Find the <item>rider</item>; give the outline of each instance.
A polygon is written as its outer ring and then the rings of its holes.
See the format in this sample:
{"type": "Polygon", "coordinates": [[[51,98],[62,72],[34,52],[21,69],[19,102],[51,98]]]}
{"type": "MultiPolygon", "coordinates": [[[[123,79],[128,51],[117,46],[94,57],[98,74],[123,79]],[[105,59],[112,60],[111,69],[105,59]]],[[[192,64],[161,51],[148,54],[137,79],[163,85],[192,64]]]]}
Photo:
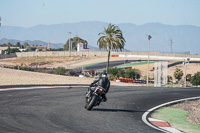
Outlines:
{"type": "MultiPolygon", "coordinates": [[[[101,77],[100,77],[92,83],[91,83],[90,87],[91,87],[95,84],[96,84],[104,88],[106,93],[109,91],[110,86],[110,82],[108,78],[108,74],[107,73],[103,73],[101,77]]],[[[107,100],[106,94],[103,94],[102,97],[104,102],[108,101],[107,100]]]]}

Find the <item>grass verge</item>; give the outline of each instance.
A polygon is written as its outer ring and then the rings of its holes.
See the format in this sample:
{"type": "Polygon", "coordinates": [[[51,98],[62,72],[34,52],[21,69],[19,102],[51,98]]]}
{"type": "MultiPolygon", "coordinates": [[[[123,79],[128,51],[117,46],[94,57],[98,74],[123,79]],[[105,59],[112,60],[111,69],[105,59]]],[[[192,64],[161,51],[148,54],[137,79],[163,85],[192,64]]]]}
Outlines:
{"type": "MultiPolygon", "coordinates": [[[[145,62],[140,62],[128,63],[116,66],[114,67],[121,68],[119,67],[131,66],[142,65],[147,64],[147,61],[143,61],[145,62]]],[[[150,64],[155,63],[154,61],[151,61],[149,62],[150,64]]]]}
{"type": "Polygon", "coordinates": [[[186,118],[188,114],[188,112],[186,111],[181,110],[169,107],[166,107],[162,108],[154,112],[151,116],[153,118],[162,120],[167,122],[170,123],[171,126],[177,129],[186,133],[200,133],[200,126],[195,125],[190,123],[186,120],[186,118]]]}
{"type": "MultiPolygon", "coordinates": [[[[92,66],[100,63],[98,62],[96,63],[95,63],[84,65],[83,66],[84,67],[92,66]]],[[[79,67],[74,67],[77,68],[81,68],[82,66],[78,66],[79,67]]]]}

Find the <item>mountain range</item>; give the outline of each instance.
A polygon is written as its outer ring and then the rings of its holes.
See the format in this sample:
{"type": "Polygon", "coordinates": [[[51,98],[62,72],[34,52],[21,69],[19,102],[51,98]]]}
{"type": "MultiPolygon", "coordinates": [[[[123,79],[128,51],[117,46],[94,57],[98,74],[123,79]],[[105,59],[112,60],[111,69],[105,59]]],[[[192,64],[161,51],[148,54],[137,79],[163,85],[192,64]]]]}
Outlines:
{"type": "MultiPolygon", "coordinates": [[[[27,43],[30,45],[47,46],[48,49],[48,45],[50,48],[56,49],[65,47],[64,46],[64,43],[52,43],[39,40],[32,40],[34,41],[27,40],[21,41],[23,40],[11,39],[4,38],[0,40],[0,45],[2,44],[6,44],[10,43],[16,45],[17,42],[19,42],[23,44],[26,42],[27,43]]],[[[91,49],[93,51],[98,51],[99,49],[99,48],[88,45],[86,46],[91,49]]],[[[129,50],[124,50],[127,51],[129,50]]]]}
{"type": "MultiPolygon", "coordinates": [[[[189,25],[181,25],[175,26],[158,23],[149,23],[142,25],[137,25],[129,23],[123,23],[119,24],[115,24],[122,30],[125,41],[126,39],[125,49],[128,49],[130,51],[148,51],[148,35],[151,35],[152,37],[150,41],[150,51],[155,52],[165,52],[170,53],[168,52],[179,53],[185,53],[200,54],[199,47],[200,49],[200,27],[189,25]]],[[[4,26],[0,27],[0,40],[1,38],[0,45],[6,37],[8,41],[9,39],[21,40],[24,42],[30,40],[30,42],[38,43],[37,45],[47,45],[48,42],[50,42],[50,46],[54,48],[60,48],[64,45],[68,38],[76,36],[80,37],[88,42],[88,45],[92,47],[97,48],[97,41],[99,37],[98,34],[103,31],[104,27],[106,28],[109,23],[102,22],[96,21],[83,21],[85,22],[71,23],[58,24],[48,25],[39,25],[27,28],[12,26],[4,26]],[[71,32],[71,34],[68,33],[71,32]]]]}

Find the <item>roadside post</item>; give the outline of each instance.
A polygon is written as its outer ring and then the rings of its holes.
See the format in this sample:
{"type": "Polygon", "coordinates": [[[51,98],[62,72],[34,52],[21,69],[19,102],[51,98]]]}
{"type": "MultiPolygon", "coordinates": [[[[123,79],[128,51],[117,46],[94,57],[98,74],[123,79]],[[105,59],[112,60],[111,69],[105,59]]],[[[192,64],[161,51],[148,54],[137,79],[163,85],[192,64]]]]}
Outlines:
{"type": "Polygon", "coordinates": [[[187,66],[185,65],[189,64],[190,58],[187,58],[187,62],[185,58],[183,62],[184,68],[184,77],[185,75],[184,80],[184,87],[188,86],[186,84],[186,79],[187,77],[186,72],[186,68],[187,66]]]}
{"type": "Polygon", "coordinates": [[[150,35],[148,35],[148,41],[149,39],[148,48],[148,58],[147,71],[147,87],[149,87],[149,61],[150,47],[150,39],[153,37],[150,35]]]}

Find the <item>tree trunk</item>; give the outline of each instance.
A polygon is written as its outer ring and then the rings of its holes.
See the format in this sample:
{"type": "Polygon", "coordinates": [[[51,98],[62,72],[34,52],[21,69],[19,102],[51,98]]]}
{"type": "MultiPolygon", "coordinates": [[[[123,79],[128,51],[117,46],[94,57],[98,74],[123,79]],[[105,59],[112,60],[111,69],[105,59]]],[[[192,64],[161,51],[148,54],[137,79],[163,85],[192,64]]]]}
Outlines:
{"type": "Polygon", "coordinates": [[[109,73],[109,67],[110,55],[110,49],[109,47],[108,56],[107,67],[106,71],[108,75],[109,73]]]}

